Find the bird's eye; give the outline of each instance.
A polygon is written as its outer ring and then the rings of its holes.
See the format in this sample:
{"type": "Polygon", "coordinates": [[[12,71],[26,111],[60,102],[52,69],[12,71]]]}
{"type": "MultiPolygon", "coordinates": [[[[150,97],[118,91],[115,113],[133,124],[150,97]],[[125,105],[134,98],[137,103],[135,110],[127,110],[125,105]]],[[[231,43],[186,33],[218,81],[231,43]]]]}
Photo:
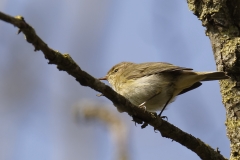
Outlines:
{"type": "Polygon", "coordinates": [[[118,69],[116,69],[115,68],[114,73],[118,72],[118,69]]]}

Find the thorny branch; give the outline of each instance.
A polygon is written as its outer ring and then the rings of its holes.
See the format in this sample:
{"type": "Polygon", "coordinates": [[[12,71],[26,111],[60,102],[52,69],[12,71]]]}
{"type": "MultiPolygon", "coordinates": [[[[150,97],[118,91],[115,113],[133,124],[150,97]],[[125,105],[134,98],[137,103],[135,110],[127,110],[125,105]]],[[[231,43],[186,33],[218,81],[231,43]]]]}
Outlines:
{"type": "Polygon", "coordinates": [[[121,110],[128,113],[129,115],[133,117],[133,121],[137,122],[138,124],[147,123],[152,126],[153,126],[154,130],[158,130],[163,137],[169,138],[185,146],[194,152],[202,159],[213,159],[220,160],[225,159],[223,156],[206,144],[199,139],[189,134],[184,132],[178,128],[164,120],[163,120],[154,113],[149,112],[135,106],[122,96],[118,94],[114,91],[108,86],[93,77],[79,67],[70,56],[69,54],[63,54],[48,47],[48,45],[38,36],[33,28],[29,24],[25,22],[24,18],[20,16],[13,17],[0,12],[0,19],[15,26],[19,28],[19,32],[17,33],[23,32],[27,41],[33,45],[36,51],[40,50],[44,53],[45,58],[49,60],[48,64],[55,64],[60,71],[66,71],[70,75],[74,77],[82,86],[87,86],[101,93],[115,104],[117,104],[117,106],[121,106],[121,110]]]}

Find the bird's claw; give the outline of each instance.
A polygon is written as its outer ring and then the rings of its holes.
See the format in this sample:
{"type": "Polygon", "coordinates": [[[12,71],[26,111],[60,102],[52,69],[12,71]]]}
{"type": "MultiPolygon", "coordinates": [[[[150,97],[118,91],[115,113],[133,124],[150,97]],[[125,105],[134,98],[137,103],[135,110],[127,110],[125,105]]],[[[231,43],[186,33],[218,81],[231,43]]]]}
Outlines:
{"type": "Polygon", "coordinates": [[[143,102],[143,103],[138,106],[138,107],[143,109],[145,113],[146,109],[145,102],[143,102]]]}
{"type": "Polygon", "coordinates": [[[168,117],[166,116],[162,116],[159,114],[158,116],[163,119],[166,119],[168,122],[168,117]]]}

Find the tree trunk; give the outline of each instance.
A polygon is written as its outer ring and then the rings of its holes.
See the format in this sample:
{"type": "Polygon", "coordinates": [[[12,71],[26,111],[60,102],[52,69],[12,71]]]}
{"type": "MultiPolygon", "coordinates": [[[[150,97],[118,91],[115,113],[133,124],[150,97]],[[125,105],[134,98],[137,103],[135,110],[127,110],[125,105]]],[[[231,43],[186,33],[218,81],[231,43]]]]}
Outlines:
{"type": "Polygon", "coordinates": [[[202,25],[206,27],[206,34],[210,39],[218,71],[225,71],[232,78],[228,80],[224,80],[220,81],[221,92],[223,104],[225,105],[226,111],[226,116],[227,136],[229,137],[231,145],[231,150],[230,159],[240,160],[240,133],[239,135],[240,128],[240,119],[239,121],[240,113],[240,58],[240,36],[239,38],[240,30],[240,1],[238,0],[188,0],[189,7],[198,18],[202,21],[202,25]]]}

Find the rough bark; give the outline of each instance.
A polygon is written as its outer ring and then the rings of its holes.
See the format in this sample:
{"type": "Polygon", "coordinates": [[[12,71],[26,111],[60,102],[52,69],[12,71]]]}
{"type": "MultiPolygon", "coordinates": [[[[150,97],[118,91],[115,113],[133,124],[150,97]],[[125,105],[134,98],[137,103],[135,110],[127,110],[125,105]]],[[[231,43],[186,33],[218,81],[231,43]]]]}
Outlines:
{"type": "Polygon", "coordinates": [[[232,79],[220,81],[220,85],[222,97],[222,101],[225,106],[226,110],[226,118],[227,136],[229,137],[231,145],[231,150],[230,159],[235,160],[240,160],[240,133],[239,135],[240,127],[240,74],[240,36],[239,38],[240,30],[240,0],[188,0],[189,7],[198,18],[202,21],[202,25],[206,27],[206,35],[209,36],[212,46],[218,72],[219,71],[226,71],[231,78],[232,79]]]}

